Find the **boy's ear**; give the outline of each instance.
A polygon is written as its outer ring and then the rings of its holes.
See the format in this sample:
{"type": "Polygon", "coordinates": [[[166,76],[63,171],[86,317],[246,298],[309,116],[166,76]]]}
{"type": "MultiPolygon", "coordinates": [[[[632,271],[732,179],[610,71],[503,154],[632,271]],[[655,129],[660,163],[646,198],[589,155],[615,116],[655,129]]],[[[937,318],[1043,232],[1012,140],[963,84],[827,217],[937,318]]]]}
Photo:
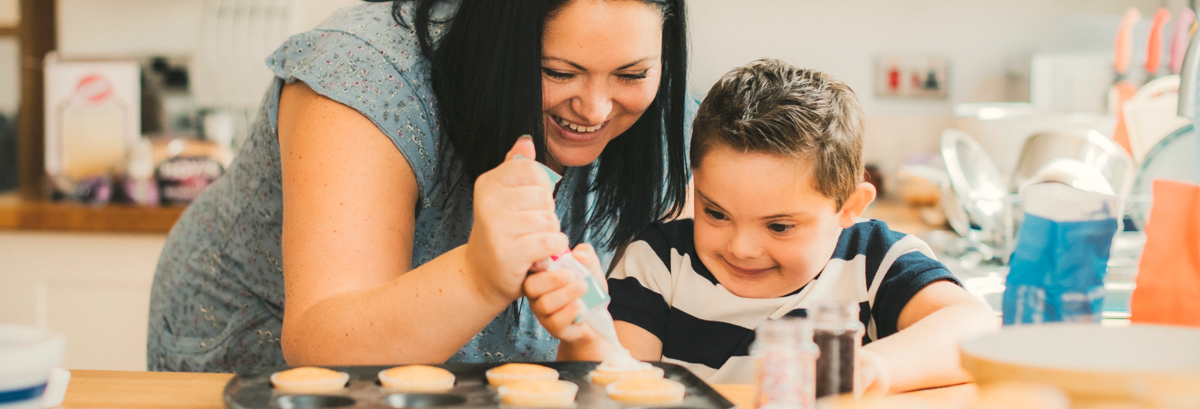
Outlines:
{"type": "Polygon", "coordinates": [[[844,203],[839,215],[839,223],[842,228],[848,228],[854,225],[858,219],[866,209],[870,203],[872,203],[876,196],[876,191],[874,185],[864,182],[859,184],[855,190],[844,203]]]}

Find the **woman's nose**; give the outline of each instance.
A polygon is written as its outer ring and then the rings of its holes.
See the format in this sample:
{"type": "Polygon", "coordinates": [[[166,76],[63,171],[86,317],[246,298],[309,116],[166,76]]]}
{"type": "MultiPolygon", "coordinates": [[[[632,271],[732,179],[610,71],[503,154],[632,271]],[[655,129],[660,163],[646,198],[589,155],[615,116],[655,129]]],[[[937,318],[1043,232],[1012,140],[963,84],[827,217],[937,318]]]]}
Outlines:
{"type": "Polygon", "coordinates": [[[591,126],[597,125],[608,119],[609,114],[612,110],[613,106],[611,94],[606,84],[593,82],[589,82],[583,89],[578,97],[573,100],[572,109],[584,120],[588,122],[586,125],[591,126]]]}

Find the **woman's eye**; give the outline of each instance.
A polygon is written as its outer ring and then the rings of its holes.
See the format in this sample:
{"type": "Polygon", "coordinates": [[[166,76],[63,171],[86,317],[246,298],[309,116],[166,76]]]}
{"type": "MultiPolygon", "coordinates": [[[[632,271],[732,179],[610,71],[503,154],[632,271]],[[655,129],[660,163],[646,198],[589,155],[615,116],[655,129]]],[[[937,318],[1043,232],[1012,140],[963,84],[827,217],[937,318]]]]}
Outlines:
{"type": "Polygon", "coordinates": [[[624,81],[629,82],[634,82],[648,78],[648,69],[639,73],[631,74],[619,74],[618,77],[624,81]]]}
{"type": "Polygon", "coordinates": [[[726,218],[724,214],[713,210],[705,210],[705,214],[712,219],[717,220],[725,220],[726,218]]]}
{"type": "Polygon", "coordinates": [[[559,80],[570,80],[576,76],[573,74],[560,72],[544,68],[542,70],[545,75],[554,79],[559,80]]]}
{"type": "Polygon", "coordinates": [[[792,225],[774,223],[769,225],[768,224],[768,229],[775,233],[780,233],[780,234],[788,232],[796,226],[792,225]]]}

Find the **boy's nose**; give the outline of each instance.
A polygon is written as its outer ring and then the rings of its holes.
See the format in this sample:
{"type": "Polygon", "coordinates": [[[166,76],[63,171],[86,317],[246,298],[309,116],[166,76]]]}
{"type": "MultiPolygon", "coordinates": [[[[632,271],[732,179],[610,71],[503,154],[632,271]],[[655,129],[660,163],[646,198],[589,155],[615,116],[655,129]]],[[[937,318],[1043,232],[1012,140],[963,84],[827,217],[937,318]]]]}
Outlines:
{"type": "Polygon", "coordinates": [[[728,250],[734,257],[740,260],[748,260],[756,258],[760,255],[762,249],[757,240],[750,234],[746,232],[734,232],[729,242],[728,250]]]}

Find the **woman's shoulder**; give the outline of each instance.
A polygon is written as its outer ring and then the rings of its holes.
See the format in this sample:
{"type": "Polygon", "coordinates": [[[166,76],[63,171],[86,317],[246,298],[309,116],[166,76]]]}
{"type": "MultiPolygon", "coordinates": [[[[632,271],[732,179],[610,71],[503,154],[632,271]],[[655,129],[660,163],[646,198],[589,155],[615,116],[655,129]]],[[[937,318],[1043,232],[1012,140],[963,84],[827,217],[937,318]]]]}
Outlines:
{"type": "MultiPolygon", "coordinates": [[[[278,78],[286,82],[302,81],[317,93],[357,111],[370,120],[386,135],[408,160],[423,189],[430,186],[438,155],[432,151],[437,145],[438,130],[432,89],[429,85],[429,63],[422,55],[413,25],[398,23],[393,15],[393,2],[381,3],[363,3],[338,10],[314,29],[291,37],[267,59],[268,66],[278,78]]],[[[404,22],[411,19],[411,4],[401,3],[400,13],[404,22]]],[[[436,38],[441,34],[441,24],[435,23],[430,26],[430,34],[436,38]]],[[[443,21],[435,10],[433,20],[443,21]]]]}
{"type": "MultiPolygon", "coordinates": [[[[395,21],[392,2],[366,3],[345,7],[335,12],[313,29],[293,36],[268,59],[268,64],[277,71],[283,68],[301,66],[324,54],[333,53],[348,56],[371,54],[372,62],[383,65],[399,74],[412,70],[425,71],[428,65],[421,51],[413,25],[408,23],[412,15],[409,3],[402,3],[399,11],[406,24],[395,21]]],[[[430,28],[431,34],[437,37],[442,30],[442,25],[434,23],[430,28]]]]}

